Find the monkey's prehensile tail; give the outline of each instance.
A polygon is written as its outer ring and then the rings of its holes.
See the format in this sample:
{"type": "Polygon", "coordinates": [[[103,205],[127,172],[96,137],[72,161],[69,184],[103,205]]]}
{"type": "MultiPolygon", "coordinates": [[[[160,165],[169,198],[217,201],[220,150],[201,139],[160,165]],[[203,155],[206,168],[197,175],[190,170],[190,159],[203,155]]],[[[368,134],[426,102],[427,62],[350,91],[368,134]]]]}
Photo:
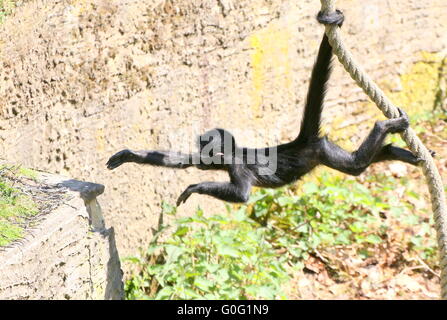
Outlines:
{"type": "Polygon", "coordinates": [[[326,85],[330,75],[331,70],[332,50],[326,35],[325,34],[320,46],[317,58],[311,77],[308,93],[306,100],[300,132],[296,140],[299,141],[306,141],[310,138],[319,136],[320,132],[320,124],[324,98],[326,89],[326,85]]]}

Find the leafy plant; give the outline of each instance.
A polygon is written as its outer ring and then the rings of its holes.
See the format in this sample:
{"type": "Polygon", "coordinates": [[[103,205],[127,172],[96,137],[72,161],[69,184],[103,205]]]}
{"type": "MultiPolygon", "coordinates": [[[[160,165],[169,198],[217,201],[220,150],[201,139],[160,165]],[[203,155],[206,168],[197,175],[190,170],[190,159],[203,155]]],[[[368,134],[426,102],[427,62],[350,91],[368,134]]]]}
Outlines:
{"type": "Polygon", "coordinates": [[[36,206],[30,198],[22,194],[16,189],[12,187],[0,177],[0,246],[4,246],[21,237],[23,233],[23,229],[22,225],[26,219],[38,213],[36,206]]]}
{"type": "Polygon", "coordinates": [[[281,284],[289,278],[283,266],[285,262],[284,258],[274,250],[272,246],[266,239],[266,230],[258,227],[256,223],[247,218],[243,210],[237,211],[233,217],[229,215],[216,215],[206,218],[201,210],[197,210],[196,214],[191,217],[178,219],[175,223],[176,229],[168,240],[158,243],[151,244],[145,254],[146,258],[131,257],[127,259],[140,266],[142,271],[126,283],[127,299],[239,299],[256,298],[271,299],[283,296],[281,292],[281,284]]]}
{"type": "Polygon", "coordinates": [[[383,234],[386,230],[386,226],[380,217],[380,212],[389,208],[388,204],[379,197],[375,196],[365,187],[354,180],[324,174],[317,183],[309,182],[304,184],[301,196],[292,194],[289,189],[265,190],[259,191],[252,199],[251,217],[259,221],[267,217],[270,225],[269,232],[269,237],[276,247],[282,247],[295,262],[308,257],[308,253],[320,247],[339,245],[360,244],[377,244],[381,242],[383,234]]]}
{"type": "MultiPolygon", "coordinates": [[[[142,256],[127,258],[142,271],[133,275],[126,283],[127,299],[212,299],[285,298],[280,287],[298,269],[302,269],[310,256],[332,248],[354,247],[361,258],[367,258],[375,254],[382,243],[388,241],[389,225],[384,216],[388,215],[397,219],[404,226],[414,226],[417,231],[414,235],[404,238],[402,246],[426,259],[435,255],[435,244],[431,232],[432,222],[412,211],[412,206],[408,201],[392,196],[396,185],[406,185],[406,179],[397,180],[383,175],[371,176],[361,183],[352,178],[323,174],[314,182],[305,182],[299,196],[289,188],[259,190],[253,194],[248,204],[228,210],[227,214],[208,217],[199,209],[193,217],[176,219],[171,235],[164,241],[158,241],[159,236],[167,230],[169,226],[160,226],[162,231],[155,236],[153,242],[142,256]]],[[[163,203],[164,214],[175,215],[175,207],[163,203]]],[[[418,198],[416,194],[407,189],[406,198],[418,198]]]]}

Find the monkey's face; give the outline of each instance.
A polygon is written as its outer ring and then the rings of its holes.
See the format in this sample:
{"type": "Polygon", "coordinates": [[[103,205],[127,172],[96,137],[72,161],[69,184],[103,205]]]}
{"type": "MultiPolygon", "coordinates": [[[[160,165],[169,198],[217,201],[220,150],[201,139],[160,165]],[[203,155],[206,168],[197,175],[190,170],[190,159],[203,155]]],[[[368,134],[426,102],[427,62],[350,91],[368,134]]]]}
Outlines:
{"type": "Polygon", "coordinates": [[[222,168],[231,163],[234,157],[234,151],[236,147],[234,138],[232,134],[227,131],[223,129],[215,129],[208,131],[199,137],[199,145],[201,162],[200,169],[215,169],[222,168]]]}

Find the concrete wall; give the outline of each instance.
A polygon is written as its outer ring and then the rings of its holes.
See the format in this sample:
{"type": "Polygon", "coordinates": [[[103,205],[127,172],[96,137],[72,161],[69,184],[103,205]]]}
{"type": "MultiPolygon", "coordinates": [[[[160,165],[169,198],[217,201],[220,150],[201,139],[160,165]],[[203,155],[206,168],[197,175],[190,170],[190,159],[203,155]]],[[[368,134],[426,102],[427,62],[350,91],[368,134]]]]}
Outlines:
{"type": "MultiPolygon", "coordinates": [[[[256,0],[134,0],[130,1],[108,0],[35,0],[25,4],[0,27],[0,157],[32,167],[106,185],[103,204],[106,221],[115,227],[119,251],[124,255],[133,253],[151,237],[150,228],[156,224],[162,199],[172,203],[188,184],[206,180],[224,180],[226,175],[189,169],[181,171],[126,165],[114,171],[106,171],[105,163],[110,155],[123,148],[188,150],[195,134],[216,127],[226,128],[234,133],[239,144],[253,147],[287,141],[297,134],[309,75],[323,31],[314,18],[320,7],[320,1],[256,0]]],[[[420,1],[340,0],[337,4],[347,15],[343,33],[347,44],[372,78],[387,86],[390,92],[400,92],[405,89],[400,77],[421,60],[420,52],[442,52],[447,46],[447,2],[443,0],[420,1]]],[[[350,78],[336,64],[324,114],[333,129],[352,127],[356,133],[365,131],[379,113],[367,107],[366,98],[350,78]]],[[[223,210],[223,203],[204,196],[193,195],[179,210],[179,214],[189,214],[199,205],[208,211],[223,210]]],[[[361,137],[352,133],[351,143],[356,144],[361,137]]]]}
{"type": "Polygon", "coordinates": [[[13,243],[9,246],[0,248],[0,299],[123,299],[124,295],[121,268],[115,241],[115,234],[113,228],[105,228],[100,207],[96,197],[103,192],[104,186],[96,184],[83,182],[47,174],[39,174],[39,187],[45,187],[49,197],[57,192],[63,200],[58,203],[56,209],[45,215],[39,216],[33,227],[26,230],[26,236],[22,239],[13,243]]]}

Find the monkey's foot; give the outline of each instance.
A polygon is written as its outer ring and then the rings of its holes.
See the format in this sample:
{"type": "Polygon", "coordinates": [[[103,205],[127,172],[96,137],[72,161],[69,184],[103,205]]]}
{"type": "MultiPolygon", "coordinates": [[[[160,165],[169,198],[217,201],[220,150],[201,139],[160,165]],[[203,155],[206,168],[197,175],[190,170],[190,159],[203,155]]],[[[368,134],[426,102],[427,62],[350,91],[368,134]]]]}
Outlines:
{"type": "Polygon", "coordinates": [[[397,118],[390,119],[384,121],[386,121],[393,126],[392,127],[389,131],[391,133],[396,133],[405,131],[409,126],[409,118],[406,112],[400,108],[398,107],[397,107],[400,116],[397,118]]]}

